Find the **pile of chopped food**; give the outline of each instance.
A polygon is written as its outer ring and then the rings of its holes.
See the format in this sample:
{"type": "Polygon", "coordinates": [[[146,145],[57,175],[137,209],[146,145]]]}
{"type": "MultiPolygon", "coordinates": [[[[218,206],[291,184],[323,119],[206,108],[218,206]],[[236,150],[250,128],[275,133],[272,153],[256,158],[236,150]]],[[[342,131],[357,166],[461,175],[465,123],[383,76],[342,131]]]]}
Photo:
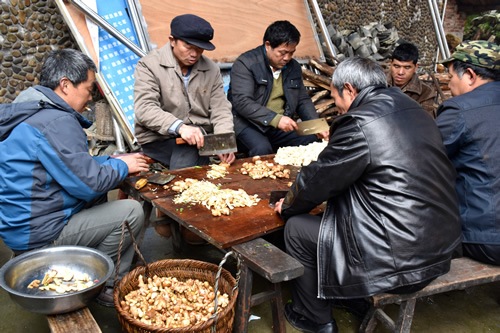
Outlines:
{"type": "Polygon", "coordinates": [[[319,142],[314,142],[310,144],[302,146],[286,147],[280,147],[275,155],[274,160],[277,164],[285,165],[302,166],[309,165],[311,162],[316,161],[319,155],[327,145],[329,143],[327,141],[323,141],[319,142]]]}
{"type": "Polygon", "coordinates": [[[186,203],[190,203],[201,204],[208,209],[210,209],[213,216],[229,215],[231,210],[238,207],[249,207],[257,204],[260,200],[257,195],[249,195],[242,189],[235,190],[229,189],[221,189],[220,186],[214,184],[208,181],[200,181],[195,179],[187,178],[185,180],[177,181],[173,184],[172,189],[173,190],[181,193],[175,197],[173,201],[177,204],[186,203]]]}
{"type": "Polygon", "coordinates": [[[252,162],[247,162],[243,163],[240,172],[245,175],[249,175],[253,179],[272,178],[270,179],[283,178],[290,178],[290,170],[283,167],[283,165],[277,165],[272,162],[262,160],[259,155],[252,158],[252,162]]]}
{"type": "Polygon", "coordinates": [[[75,273],[69,269],[49,269],[44,275],[43,280],[35,279],[26,287],[29,289],[36,289],[50,291],[54,291],[57,293],[62,294],[70,292],[80,291],[88,288],[94,285],[95,283],[87,273],[75,273]]]}
{"type": "MultiPolygon", "coordinates": [[[[189,279],[185,281],[181,281],[174,277],[159,277],[155,275],[153,278],[148,278],[146,282],[141,274],[138,279],[138,289],[132,291],[124,297],[120,304],[124,310],[130,313],[133,318],[137,319],[146,324],[157,326],[163,328],[179,328],[198,324],[207,321],[214,314],[215,298],[215,294],[214,290],[207,281],[201,281],[197,279],[189,279]]],[[[220,312],[229,305],[229,296],[218,291],[217,294],[217,312],[220,312]]]]}
{"type": "Polygon", "coordinates": [[[225,177],[227,175],[228,171],[229,164],[225,163],[221,163],[219,164],[211,164],[210,166],[210,170],[207,171],[207,178],[212,179],[217,179],[225,177]]]}

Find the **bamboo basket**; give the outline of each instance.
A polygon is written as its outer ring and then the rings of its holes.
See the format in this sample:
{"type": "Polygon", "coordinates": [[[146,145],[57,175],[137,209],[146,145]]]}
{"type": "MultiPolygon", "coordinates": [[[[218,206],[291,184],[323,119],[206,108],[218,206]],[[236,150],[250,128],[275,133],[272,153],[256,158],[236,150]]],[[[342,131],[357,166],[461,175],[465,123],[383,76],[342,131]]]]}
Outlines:
{"type": "Polygon", "coordinates": [[[213,264],[195,260],[185,259],[169,259],[157,261],[147,265],[138,267],[133,270],[120,280],[114,291],[114,301],[116,309],[118,313],[118,317],[124,331],[132,333],[144,333],[148,332],[163,333],[181,333],[196,332],[211,333],[215,332],[228,333],[232,332],[234,317],[234,309],[238,291],[237,288],[237,282],[233,276],[226,270],[220,267],[225,260],[225,257],[219,266],[213,264]],[[146,277],[152,277],[156,275],[160,277],[175,277],[180,280],[197,279],[207,282],[217,287],[221,294],[227,293],[230,297],[228,306],[215,316],[206,321],[198,324],[179,328],[165,328],[146,324],[134,318],[126,311],[121,307],[121,302],[128,293],[134,290],[138,289],[138,279],[140,274],[146,277]]]}

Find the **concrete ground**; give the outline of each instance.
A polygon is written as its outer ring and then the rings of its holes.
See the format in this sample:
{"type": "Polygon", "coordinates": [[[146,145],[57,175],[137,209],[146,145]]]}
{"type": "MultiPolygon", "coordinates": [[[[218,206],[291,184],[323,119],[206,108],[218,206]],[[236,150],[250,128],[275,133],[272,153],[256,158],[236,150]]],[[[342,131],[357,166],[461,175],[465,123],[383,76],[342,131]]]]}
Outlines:
{"type": "MultiPolygon", "coordinates": [[[[465,333],[490,332],[500,332],[500,307],[497,301],[500,297],[500,283],[494,283],[480,287],[476,287],[465,291],[450,292],[418,301],[411,332],[420,333],[436,332],[465,333]]],[[[148,228],[141,251],[147,262],[168,258],[188,258],[212,262],[218,264],[222,257],[222,253],[208,245],[186,246],[182,253],[175,253],[172,248],[171,239],[165,239],[158,235],[153,228],[148,228]]],[[[42,315],[27,312],[12,301],[3,289],[0,292],[0,312],[2,316],[0,323],[0,333],[47,333],[49,329],[46,318],[42,315]]],[[[122,332],[117,317],[117,313],[114,309],[103,307],[92,301],[89,307],[94,317],[104,333],[115,333],[122,332]]],[[[272,333],[272,320],[269,304],[263,304],[251,309],[255,319],[250,322],[249,333],[272,333]]],[[[341,333],[356,333],[360,323],[355,317],[343,310],[334,309],[334,313],[341,333]]],[[[0,242],[0,266],[10,259],[11,254],[4,244],[0,242]]],[[[289,299],[288,285],[284,285],[284,302],[289,299]]],[[[257,290],[264,282],[256,277],[254,286],[257,290]]],[[[375,331],[379,333],[388,333],[379,325],[375,331]]],[[[389,312],[393,315],[397,313],[397,307],[391,307],[389,312]]],[[[287,332],[299,332],[287,324],[287,332]]],[[[232,267],[227,268],[232,271],[232,267]]]]}

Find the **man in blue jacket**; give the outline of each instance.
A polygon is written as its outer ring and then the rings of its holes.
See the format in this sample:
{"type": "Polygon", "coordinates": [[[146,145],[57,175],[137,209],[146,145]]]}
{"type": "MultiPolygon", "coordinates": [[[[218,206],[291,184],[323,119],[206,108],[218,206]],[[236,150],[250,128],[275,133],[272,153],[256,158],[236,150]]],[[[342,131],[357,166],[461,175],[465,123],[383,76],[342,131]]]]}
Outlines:
{"type": "Polygon", "coordinates": [[[239,56],[232,67],[230,77],[230,88],[228,92],[228,98],[232,104],[232,109],[234,117],[234,127],[238,142],[240,148],[250,156],[270,154],[275,153],[279,147],[306,145],[315,141],[319,138],[328,139],[328,130],[317,135],[300,136],[294,131],[298,129],[296,119],[309,120],[318,118],[315,108],[303,85],[301,66],[297,61],[292,58],[300,39],[300,34],[296,27],[287,21],[276,21],[266,29],[263,39],[263,44],[239,56]]]}
{"type": "MultiPolygon", "coordinates": [[[[136,237],[143,228],[144,217],[141,205],[133,200],[106,201],[107,192],[115,188],[130,173],[149,170],[144,156],[137,153],[115,159],[108,156],[95,157],[89,156],[86,135],[83,128],[92,125],[81,114],[92,97],[97,68],[89,57],[76,50],[67,49],[50,52],[43,65],[40,78],[40,85],[29,88],[21,93],[12,104],[0,104],[0,236],[4,242],[16,255],[31,250],[53,245],[79,245],[94,248],[107,254],[116,262],[121,234],[121,225],[127,220],[136,237]]],[[[127,236],[124,241],[120,265],[119,277],[123,277],[129,270],[134,254],[131,238],[127,236]]],[[[112,278],[97,299],[102,305],[113,306],[112,278]]]]}
{"type": "Polygon", "coordinates": [[[500,95],[500,46],[486,41],[468,41],[460,44],[450,58],[443,61],[448,67],[450,77],[449,86],[454,97],[444,102],[437,110],[437,124],[441,132],[448,156],[457,170],[456,189],[459,199],[463,236],[463,254],[486,263],[500,265],[500,95]]]}

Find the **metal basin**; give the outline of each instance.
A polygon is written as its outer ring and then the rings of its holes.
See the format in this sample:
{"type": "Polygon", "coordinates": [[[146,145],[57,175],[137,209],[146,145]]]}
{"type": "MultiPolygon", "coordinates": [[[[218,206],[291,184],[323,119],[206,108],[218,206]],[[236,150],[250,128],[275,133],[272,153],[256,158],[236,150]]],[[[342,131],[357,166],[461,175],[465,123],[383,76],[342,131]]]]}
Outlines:
{"type": "Polygon", "coordinates": [[[12,299],[26,310],[43,314],[58,314],[73,311],[84,307],[99,294],[105,283],[111,276],[114,270],[114,264],[110,257],[97,250],[81,246],[56,246],[30,251],[12,259],[0,268],[0,286],[7,291],[12,299]],[[69,269],[76,274],[87,273],[96,284],[84,290],[59,294],[54,291],[44,291],[37,288],[28,290],[27,286],[35,279],[42,280],[46,272],[52,269],[64,269],[69,269]]]}

